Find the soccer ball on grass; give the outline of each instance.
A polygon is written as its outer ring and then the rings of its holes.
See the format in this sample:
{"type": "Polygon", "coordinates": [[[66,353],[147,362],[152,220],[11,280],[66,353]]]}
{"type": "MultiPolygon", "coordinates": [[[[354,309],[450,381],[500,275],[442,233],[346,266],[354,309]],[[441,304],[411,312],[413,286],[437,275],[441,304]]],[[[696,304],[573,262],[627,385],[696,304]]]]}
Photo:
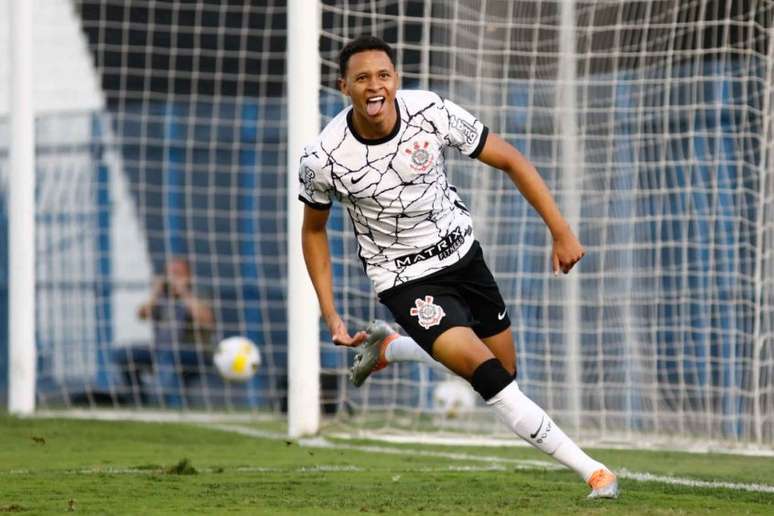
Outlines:
{"type": "Polygon", "coordinates": [[[253,377],[261,363],[261,355],[256,345],[248,338],[241,336],[232,336],[224,339],[219,342],[213,357],[213,361],[219,373],[224,380],[243,382],[248,380],[253,377]]]}

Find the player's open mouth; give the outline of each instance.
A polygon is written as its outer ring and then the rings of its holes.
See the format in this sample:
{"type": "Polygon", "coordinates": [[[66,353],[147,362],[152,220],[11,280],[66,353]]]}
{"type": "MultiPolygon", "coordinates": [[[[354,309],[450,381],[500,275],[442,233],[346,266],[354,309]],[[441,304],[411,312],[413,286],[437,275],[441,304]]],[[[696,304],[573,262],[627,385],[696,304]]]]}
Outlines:
{"type": "Polygon", "coordinates": [[[367,99],[366,106],[367,112],[369,116],[375,116],[380,113],[385,100],[385,96],[378,96],[367,99]]]}

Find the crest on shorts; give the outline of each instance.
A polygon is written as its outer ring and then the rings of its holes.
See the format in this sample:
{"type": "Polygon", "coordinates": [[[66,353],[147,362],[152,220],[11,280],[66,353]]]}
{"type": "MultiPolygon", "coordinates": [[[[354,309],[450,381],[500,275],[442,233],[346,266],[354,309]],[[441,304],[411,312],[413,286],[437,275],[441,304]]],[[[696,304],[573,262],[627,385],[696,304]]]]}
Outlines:
{"type": "Polygon", "coordinates": [[[410,309],[410,315],[418,318],[419,325],[426,329],[440,324],[441,319],[446,315],[441,306],[434,304],[434,297],[427,294],[423,300],[419,298],[415,299],[415,307],[410,309]]]}
{"type": "Polygon", "coordinates": [[[405,149],[405,153],[409,155],[411,159],[411,168],[416,171],[422,173],[427,171],[433,163],[433,159],[428,149],[429,145],[429,141],[425,141],[421,144],[418,142],[414,142],[410,148],[405,149]]]}

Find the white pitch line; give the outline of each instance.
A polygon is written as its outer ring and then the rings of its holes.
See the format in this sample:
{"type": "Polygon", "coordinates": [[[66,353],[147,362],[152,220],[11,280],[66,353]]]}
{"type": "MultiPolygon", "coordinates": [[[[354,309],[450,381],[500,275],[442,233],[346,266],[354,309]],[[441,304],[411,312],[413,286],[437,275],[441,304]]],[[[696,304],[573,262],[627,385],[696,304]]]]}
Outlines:
{"type": "MultiPolygon", "coordinates": [[[[515,459],[503,457],[475,455],[464,453],[385,447],[380,446],[343,444],[319,437],[308,439],[301,439],[297,441],[300,446],[305,447],[341,449],[369,453],[433,457],[464,461],[472,461],[513,465],[517,469],[539,469],[560,470],[566,468],[556,463],[536,460],[515,459]]],[[[621,469],[614,472],[621,478],[643,482],[653,482],[697,488],[718,489],[767,493],[774,493],[774,485],[739,483],[719,481],[706,481],[666,475],[658,475],[642,472],[633,472],[625,469],[621,469]]],[[[254,437],[289,440],[285,434],[263,431],[247,427],[226,425],[206,425],[206,427],[254,437]]],[[[467,471],[464,469],[455,469],[454,471],[467,471]]],[[[469,471],[482,471],[474,468],[469,471]]]]}
{"type": "Polygon", "coordinates": [[[751,484],[717,481],[708,481],[668,476],[655,475],[650,473],[644,473],[632,472],[623,468],[615,472],[621,478],[645,482],[657,482],[690,487],[717,489],[727,489],[753,492],[774,493],[774,486],[763,484],[751,484]]]}
{"type": "MultiPolygon", "coordinates": [[[[320,437],[300,439],[296,442],[302,447],[339,449],[370,453],[419,456],[441,458],[453,460],[511,464],[528,467],[532,469],[541,469],[560,470],[565,468],[557,463],[537,460],[517,459],[494,456],[483,456],[464,453],[385,447],[381,446],[345,444],[330,441],[320,437]]],[[[253,437],[288,440],[287,435],[274,432],[262,431],[247,427],[227,425],[206,425],[206,427],[253,437]]]]}
{"type": "Polygon", "coordinates": [[[298,445],[309,447],[320,447],[338,449],[343,449],[360,452],[385,454],[418,456],[440,458],[463,461],[477,461],[489,463],[493,463],[510,464],[530,469],[539,469],[558,470],[565,469],[565,467],[556,463],[544,461],[523,459],[518,459],[495,456],[484,456],[465,453],[453,452],[445,452],[426,450],[394,448],[378,446],[364,445],[354,445],[338,443],[330,443],[324,446],[320,446],[318,442],[309,442],[304,440],[300,440],[298,445]]]}

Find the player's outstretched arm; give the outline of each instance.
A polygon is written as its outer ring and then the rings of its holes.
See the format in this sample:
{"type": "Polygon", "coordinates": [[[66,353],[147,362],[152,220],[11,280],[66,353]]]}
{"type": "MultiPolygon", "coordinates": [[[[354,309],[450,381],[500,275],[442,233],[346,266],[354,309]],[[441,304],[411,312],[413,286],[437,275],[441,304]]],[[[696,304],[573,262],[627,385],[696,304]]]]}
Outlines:
{"type": "Polygon", "coordinates": [[[568,273],[577,262],[584,256],[585,252],[582,246],[559,210],[545,183],[534,166],[515,148],[495,134],[490,134],[478,159],[486,164],[504,171],[511,179],[526,199],[538,212],[550,230],[553,238],[552,264],[555,275],[560,271],[568,273]]]}
{"type": "Polygon", "coordinates": [[[334,344],[351,347],[358,346],[367,339],[367,335],[363,330],[354,335],[350,336],[344,323],[335,308],[333,293],[331,261],[326,226],[330,210],[320,210],[305,206],[302,228],[302,247],[307,270],[317,295],[321,313],[328,327],[334,344]]]}

